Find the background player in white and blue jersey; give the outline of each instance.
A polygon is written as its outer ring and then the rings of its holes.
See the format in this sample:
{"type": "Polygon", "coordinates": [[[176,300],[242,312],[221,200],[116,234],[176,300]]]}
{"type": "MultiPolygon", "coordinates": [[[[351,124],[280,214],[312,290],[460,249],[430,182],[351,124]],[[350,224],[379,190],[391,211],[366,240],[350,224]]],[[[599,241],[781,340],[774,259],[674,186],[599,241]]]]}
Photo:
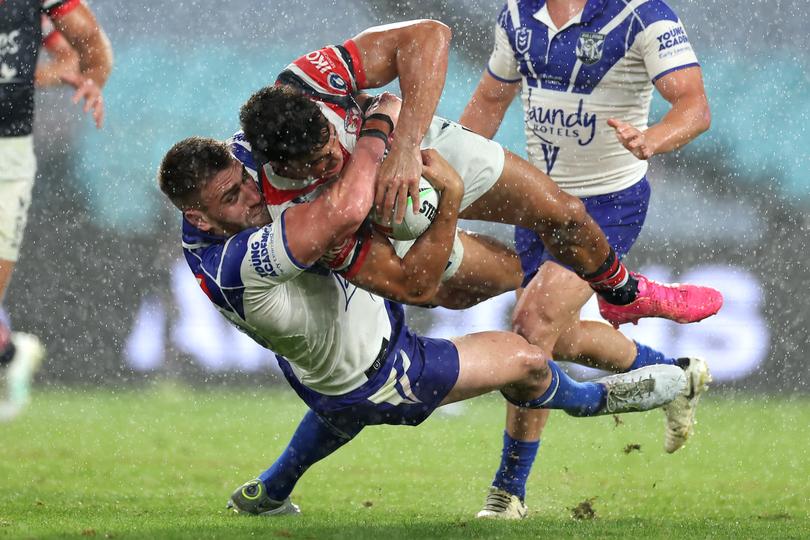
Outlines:
{"type": "Polygon", "coordinates": [[[34,335],[12,331],[9,319],[2,307],[3,296],[9,284],[18,257],[26,222],[36,170],[33,142],[34,98],[35,70],[40,49],[43,44],[43,15],[47,16],[68,46],[74,48],[79,58],[79,72],[62,72],[62,82],[75,87],[74,104],[84,100],[84,112],[91,112],[98,128],[102,124],[104,110],[100,92],[112,68],[112,55],[108,40],[88,7],[78,0],[5,0],[0,3],[0,376],[6,376],[8,390],[0,400],[0,420],[14,417],[28,401],[30,380],[44,353],[44,347],[34,335]]]}
{"type": "MultiPolygon", "coordinates": [[[[390,132],[391,119],[381,120],[373,110],[360,129],[354,153],[337,180],[327,184],[316,199],[290,207],[273,220],[256,183],[223,142],[193,137],[177,144],[164,156],[159,173],[160,188],[183,213],[183,247],[187,262],[206,295],[229,320],[261,344],[274,350],[286,379],[313,411],[299,428],[291,445],[304,437],[310,458],[297,457],[299,470],[337,448],[322,443],[321,439],[333,441],[337,432],[344,443],[368,424],[419,424],[438,406],[496,390],[520,406],[561,408],[577,416],[644,410],[665,404],[687,389],[683,370],[672,366],[657,366],[588,383],[577,383],[566,376],[542,351],[511,332],[484,332],[450,340],[436,340],[413,335],[404,323],[402,306],[357,288],[327,268],[316,264],[325,254],[354,235],[371,209],[376,176],[390,132]]],[[[436,219],[411,249],[425,253],[412,263],[425,275],[426,295],[437,288],[452,246],[464,186],[459,176],[437,152],[422,152],[424,174],[442,194],[436,219]]],[[[291,510],[289,500],[272,499],[262,478],[244,484],[231,498],[237,509],[251,514],[291,510]]],[[[397,257],[391,245],[386,243],[391,258],[397,257]]]]}
{"type": "MultiPolygon", "coordinates": [[[[553,178],[564,191],[581,198],[620,256],[625,255],[637,238],[645,218],[650,191],[646,177],[648,157],[680,148],[709,127],[710,115],[699,66],[681,21],[662,0],[510,0],[500,12],[495,31],[495,45],[487,68],[460,120],[463,125],[490,138],[495,134],[511,101],[521,91],[529,159],[553,178]],[[653,86],[672,106],[659,122],[647,128],[653,86]]],[[[697,359],[675,359],[630,340],[605,324],[579,320],[579,310],[592,294],[587,284],[551,256],[533,232],[517,227],[515,238],[525,278],[514,315],[514,328],[531,342],[554,351],[555,358],[583,360],[611,370],[630,369],[653,363],[684,363],[691,378],[708,379],[705,364],[697,359]]],[[[523,517],[525,485],[548,413],[509,407],[501,462],[481,517],[523,517]]],[[[693,400],[680,399],[667,409],[666,451],[672,452],[681,447],[690,433],[698,394],[693,400]]],[[[614,323],[636,321],[629,312],[619,316],[600,300],[602,311],[614,323]]]]}

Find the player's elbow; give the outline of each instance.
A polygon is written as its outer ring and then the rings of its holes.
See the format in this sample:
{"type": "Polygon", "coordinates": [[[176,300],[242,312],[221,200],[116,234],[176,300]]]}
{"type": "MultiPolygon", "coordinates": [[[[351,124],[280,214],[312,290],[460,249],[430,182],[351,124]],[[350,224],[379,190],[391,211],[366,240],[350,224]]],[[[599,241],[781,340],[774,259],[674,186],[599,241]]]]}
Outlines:
{"type": "Polygon", "coordinates": [[[402,295],[401,302],[406,304],[415,305],[423,305],[431,303],[435,296],[438,289],[438,284],[431,285],[417,284],[411,284],[402,295]]]}
{"type": "Polygon", "coordinates": [[[705,102],[700,112],[698,125],[699,133],[702,133],[708,130],[711,126],[712,115],[711,114],[710,108],[707,102],[705,102]]]}
{"type": "Polygon", "coordinates": [[[406,270],[402,293],[403,298],[402,302],[414,305],[419,305],[428,303],[432,301],[436,295],[440,284],[440,277],[431,272],[426,271],[421,267],[417,269],[406,270]]]}
{"type": "Polygon", "coordinates": [[[452,31],[448,25],[437,20],[431,19],[425,19],[418,24],[420,31],[438,41],[449,45],[452,37],[452,31]]]}
{"type": "Polygon", "coordinates": [[[368,215],[369,209],[359,204],[352,203],[341,207],[333,208],[332,216],[334,216],[332,222],[334,232],[336,237],[343,238],[347,238],[356,232],[362,225],[368,215]]]}

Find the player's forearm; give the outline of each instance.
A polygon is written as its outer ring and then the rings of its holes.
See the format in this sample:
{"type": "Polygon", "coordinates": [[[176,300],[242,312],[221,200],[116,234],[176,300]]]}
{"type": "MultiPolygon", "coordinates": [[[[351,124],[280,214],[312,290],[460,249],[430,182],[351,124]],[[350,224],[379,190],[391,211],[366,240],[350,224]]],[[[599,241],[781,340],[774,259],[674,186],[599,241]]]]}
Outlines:
{"type": "Polygon", "coordinates": [[[367,217],[373,205],[376,176],[385,153],[385,144],[380,138],[365,136],[358,139],[354,152],[343,170],[339,181],[333,182],[324,195],[324,215],[330,216],[331,221],[330,225],[334,228],[336,239],[342,240],[356,231],[367,217]]]}
{"type": "Polygon", "coordinates": [[[447,26],[436,21],[424,21],[415,27],[413,37],[406,43],[401,44],[397,50],[395,59],[403,102],[393,147],[414,149],[418,147],[431,122],[443,90],[447,69],[451,31],[447,26]]]}
{"type": "Polygon", "coordinates": [[[62,17],[54,19],[54,25],[78,54],[80,71],[83,76],[93,80],[99,88],[103,87],[111,73],[113,62],[113,54],[109,40],[92,13],[84,4],[80,5],[62,17]]]}
{"type": "Polygon", "coordinates": [[[110,75],[113,63],[113,55],[110,43],[105,34],[100,30],[88,40],[83,42],[83,46],[78,49],[79,57],[79,67],[82,75],[93,80],[100,88],[104,86],[110,75]]]}
{"type": "Polygon", "coordinates": [[[646,142],[653,150],[654,155],[673,151],[687,144],[710,127],[711,118],[709,106],[705,95],[696,95],[683,98],[675,102],[669,112],[656,124],[650,127],[645,133],[646,142]]]}
{"type": "Polygon", "coordinates": [[[485,73],[465,108],[459,120],[460,124],[484,137],[494,138],[507,110],[517,91],[518,84],[508,85],[495,81],[492,77],[485,73]]]}
{"type": "Polygon", "coordinates": [[[440,284],[441,278],[453,247],[458,219],[459,207],[463,193],[460,189],[445,189],[441,195],[436,217],[429,228],[420,236],[402,260],[401,265],[406,281],[407,303],[416,304],[422,304],[433,298],[440,284]]]}

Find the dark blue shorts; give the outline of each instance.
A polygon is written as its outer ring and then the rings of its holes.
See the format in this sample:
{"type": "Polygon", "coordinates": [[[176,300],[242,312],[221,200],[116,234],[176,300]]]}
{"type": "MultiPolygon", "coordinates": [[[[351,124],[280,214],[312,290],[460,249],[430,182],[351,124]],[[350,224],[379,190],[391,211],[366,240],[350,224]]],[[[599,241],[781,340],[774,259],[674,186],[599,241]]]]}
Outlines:
{"type": "MultiPolygon", "coordinates": [[[[581,198],[588,212],[604,231],[608,241],[620,258],[627,254],[639,235],[646,217],[650,195],[650,186],[645,176],[641,181],[621,191],[607,194],[581,198]]],[[[516,226],[515,233],[515,247],[520,258],[524,276],[522,286],[526,286],[536,274],[543,263],[547,261],[559,262],[546,249],[540,237],[531,230],[516,226]]]]}
{"type": "Polygon", "coordinates": [[[456,384],[459,372],[459,356],[455,346],[451,341],[417,336],[405,328],[396,343],[390,345],[382,365],[370,375],[370,379],[360,387],[344,395],[330,396],[318,393],[300,383],[282,357],[277,357],[282,370],[292,387],[311,409],[334,426],[352,434],[365,425],[387,424],[400,425],[417,425],[424,421],[439,405],[456,384]]]}

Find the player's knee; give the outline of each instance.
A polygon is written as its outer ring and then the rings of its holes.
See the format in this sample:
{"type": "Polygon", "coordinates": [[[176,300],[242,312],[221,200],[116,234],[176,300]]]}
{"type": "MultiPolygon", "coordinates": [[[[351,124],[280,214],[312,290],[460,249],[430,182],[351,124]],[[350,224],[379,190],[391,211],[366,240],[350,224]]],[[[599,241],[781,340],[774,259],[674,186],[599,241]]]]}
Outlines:
{"type": "Polygon", "coordinates": [[[531,347],[524,352],[523,362],[524,374],[521,386],[529,393],[536,393],[542,390],[543,384],[549,376],[548,356],[543,350],[538,347],[531,347]]]}
{"type": "Polygon", "coordinates": [[[587,211],[582,201],[578,198],[561,192],[554,197],[552,204],[553,210],[547,213],[544,219],[544,228],[558,241],[563,240],[567,236],[574,233],[579,230],[586,224],[588,217],[587,211]]]}
{"type": "Polygon", "coordinates": [[[523,388],[530,389],[542,383],[547,377],[549,373],[548,360],[549,356],[545,350],[541,348],[530,344],[518,336],[514,336],[514,341],[511,345],[512,351],[511,359],[517,369],[514,370],[515,378],[513,382],[523,388]]]}
{"type": "Polygon", "coordinates": [[[512,313],[512,325],[513,331],[524,338],[530,343],[545,350],[551,350],[559,335],[560,320],[558,314],[551,308],[546,305],[549,303],[526,302],[518,305],[512,313]]]}
{"type": "Polygon", "coordinates": [[[568,230],[577,230],[585,224],[588,218],[588,214],[584,204],[579,198],[566,194],[561,202],[564,218],[563,225],[568,230]]]}

